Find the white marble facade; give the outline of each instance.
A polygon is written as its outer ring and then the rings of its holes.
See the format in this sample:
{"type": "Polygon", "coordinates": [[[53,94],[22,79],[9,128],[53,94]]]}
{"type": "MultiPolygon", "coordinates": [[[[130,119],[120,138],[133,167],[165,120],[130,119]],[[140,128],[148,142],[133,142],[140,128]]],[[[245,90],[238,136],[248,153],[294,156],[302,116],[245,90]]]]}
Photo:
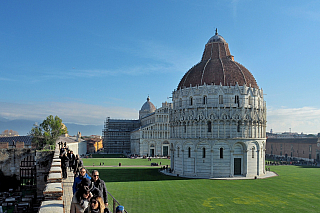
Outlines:
{"type": "Polygon", "coordinates": [[[186,176],[205,177],[232,177],[236,175],[249,176],[258,176],[266,172],[264,168],[266,133],[266,105],[263,99],[263,91],[260,89],[237,85],[233,86],[209,85],[205,85],[175,90],[173,93],[173,109],[170,114],[170,127],[171,135],[170,146],[172,160],[171,165],[173,173],[186,176]]]}
{"type": "MultiPolygon", "coordinates": [[[[169,112],[172,108],[172,104],[166,102],[162,103],[162,107],[154,110],[154,112],[150,111],[148,114],[144,109],[142,116],[141,114],[142,110],[140,110],[139,116],[141,124],[141,127],[131,132],[130,138],[131,144],[131,153],[142,156],[152,156],[150,157],[159,156],[167,156],[170,154],[169,147],[169,112]]],[[[143,108],[147,108],[144,103],[143,108]]],[[[148,98],[147,102],[150,100],[148,98]]]]}

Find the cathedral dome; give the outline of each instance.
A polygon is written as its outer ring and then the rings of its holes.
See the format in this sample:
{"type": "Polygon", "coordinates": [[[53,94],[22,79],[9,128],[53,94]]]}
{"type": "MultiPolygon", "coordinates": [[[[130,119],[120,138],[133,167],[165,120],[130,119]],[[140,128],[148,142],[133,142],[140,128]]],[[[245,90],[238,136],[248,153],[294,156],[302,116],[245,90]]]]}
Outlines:
{"type": "Polygon", "coordinates": [[[226,86],[233,86],[238,83],[239,87],[244,85],[255,88],[259,88],[257,84],[255,79],[249,70],[239,63],[234,61],[234,57],[230,54],[228,44],[222,36],[218,34],[216,29],[215,35],[209,39],[208,43],[205,45],[205,49],[203,53],[201,61],[190,69],[183,77],[180,82],[177,89],[188,87],[200,86],[206,84],[212,84],[226,86]]]}
{"type": "Polygon", "coordinates": [[[147,101],[142,105],[144,106],[142,106],[140,111],[145,112],[151,113],[155,111],[156,109],[154,105],[152,105],[154,104],[150,102],[150,99],[148,95],[147,101]]]}

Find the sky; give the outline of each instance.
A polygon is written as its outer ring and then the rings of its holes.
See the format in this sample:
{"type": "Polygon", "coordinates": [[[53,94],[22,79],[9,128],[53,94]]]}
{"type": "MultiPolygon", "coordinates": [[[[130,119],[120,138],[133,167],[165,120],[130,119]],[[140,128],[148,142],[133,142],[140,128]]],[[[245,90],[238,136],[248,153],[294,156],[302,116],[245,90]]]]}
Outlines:
{"type": "Polygon", "coordinates": [[[80,1],[34,1],[13,1],[0,1],[0,116],[9,119],[24,119],[42,121],[50,114],[57,115],[66,123],[102,125],[107,117],[125,119],[137,119],[139,110],[148,97],[156,107],[161,107],[162,102],[171,102],[171,94],[187,71],[201,60],[205,44],[214,35],[216,27],[221,36],[228,42],[230,51],[236,61],[242,64],[252,73],[263,92],[267,106],[267,131],[280,132],[288,131],[310,133],[320,133],[320,99],[319,95],[320,63],[320,1],[278,0],[258,1],[249,0],[159,1],[80,1]]]}

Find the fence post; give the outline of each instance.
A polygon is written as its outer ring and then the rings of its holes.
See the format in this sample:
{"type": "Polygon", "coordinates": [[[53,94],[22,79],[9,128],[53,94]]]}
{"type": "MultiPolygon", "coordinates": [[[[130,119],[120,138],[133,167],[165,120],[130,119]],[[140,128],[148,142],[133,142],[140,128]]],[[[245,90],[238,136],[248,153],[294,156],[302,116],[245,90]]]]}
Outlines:
{"type": "Polygon", "coordinates": [[[113,213],[116,213],[116,202],[114,198],[113,201],[113,213]]]}

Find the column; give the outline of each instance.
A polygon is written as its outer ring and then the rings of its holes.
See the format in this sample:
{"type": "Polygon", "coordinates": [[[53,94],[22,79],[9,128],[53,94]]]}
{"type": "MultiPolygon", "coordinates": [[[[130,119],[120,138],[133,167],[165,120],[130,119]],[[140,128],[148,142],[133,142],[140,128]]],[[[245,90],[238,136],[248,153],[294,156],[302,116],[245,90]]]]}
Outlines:
{"type": "Polygon", "coordinates": [[[233,177],[234,175],[234,150],[231,150],[230,153],[230,177],[233,177]]]}

